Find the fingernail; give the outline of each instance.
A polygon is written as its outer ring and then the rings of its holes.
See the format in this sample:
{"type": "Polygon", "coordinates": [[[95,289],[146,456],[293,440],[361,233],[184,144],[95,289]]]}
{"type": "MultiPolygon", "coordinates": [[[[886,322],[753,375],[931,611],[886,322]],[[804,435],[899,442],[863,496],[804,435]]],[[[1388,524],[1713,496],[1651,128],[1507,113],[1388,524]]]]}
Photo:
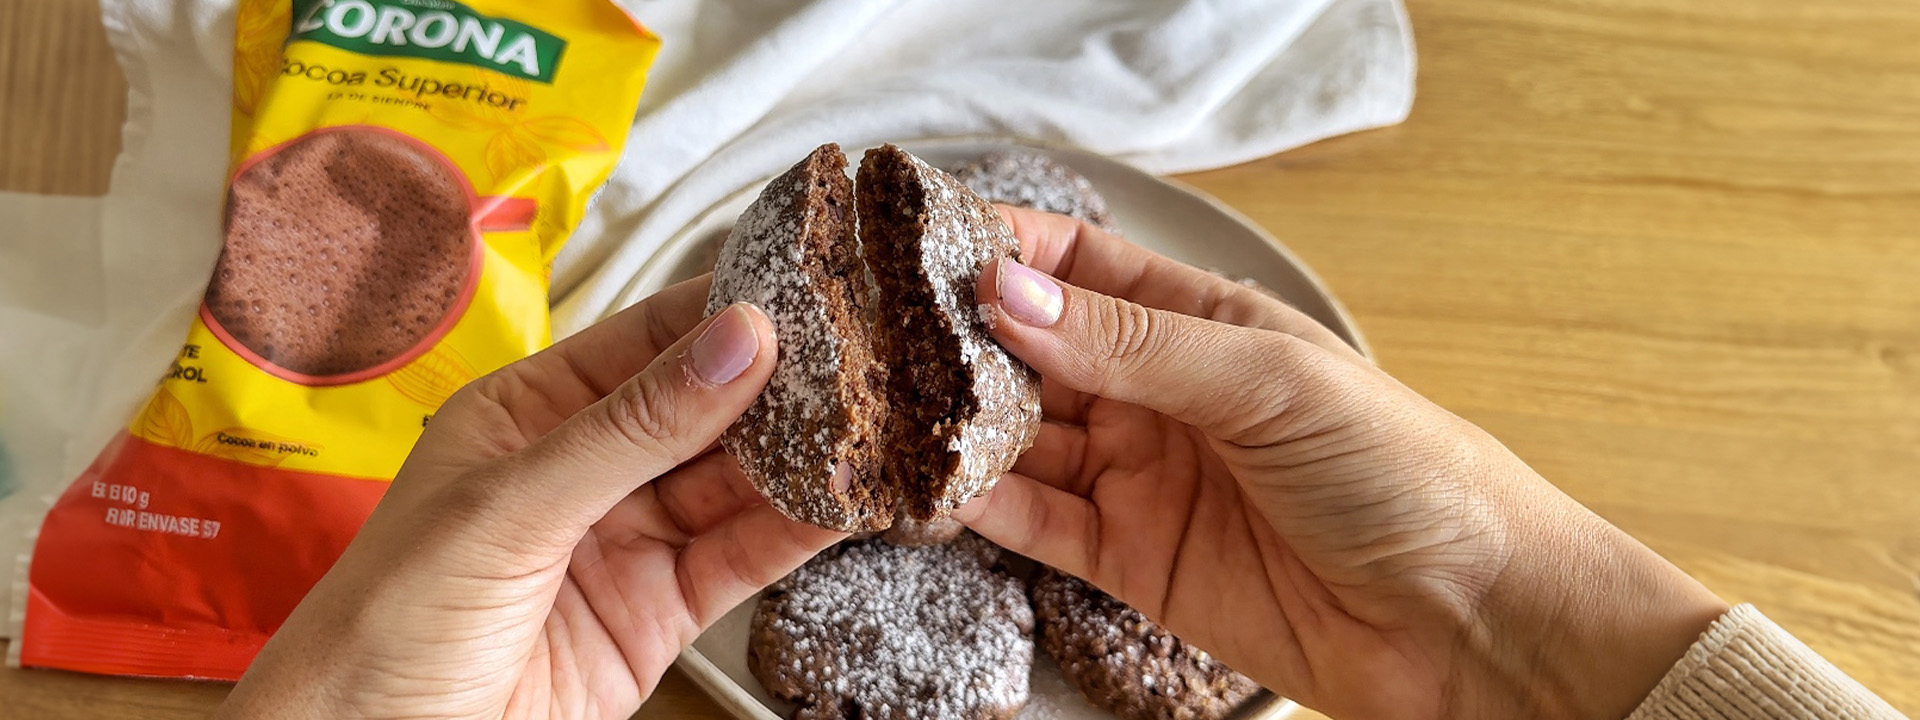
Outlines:
{"type": "Polygon", "coordinates": [[[853,478],[850,465],[844,461],[838,461],[835,465],[831,480],[833,493],[844,496],[850,492],[853,478]]]}
{"type": "Polygon", "coordinates": [[[979,518],[989,501],[984,495],[970,500],[955,508],[950,514],[955,519],[963,523],[967,523],[979,518]]]}
{"type": "Polygon", "coordinates": [[[733,380],[752,365],[758,350],[758,334],[743,305],[735,304],[722,311],[692,345],[689,352],[692,370],[701,380],[714,385],[724,384],[733,380]]]}
{"type": "Polygon", "coordinates": [[[1063,294],[1060,286],[1047,277],[1008,258],[1001,258],[996,279],[1000,306],[1014,319],[1023,324],[1036,327],[1049,327],[1059,320],[1064,304],[1063,294]]]}

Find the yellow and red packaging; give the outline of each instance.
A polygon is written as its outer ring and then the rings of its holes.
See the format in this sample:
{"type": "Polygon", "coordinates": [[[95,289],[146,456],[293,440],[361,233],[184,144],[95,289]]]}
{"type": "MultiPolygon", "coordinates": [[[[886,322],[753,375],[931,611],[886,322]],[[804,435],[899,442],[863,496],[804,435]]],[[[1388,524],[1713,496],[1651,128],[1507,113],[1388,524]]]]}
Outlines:
{"type": "MultiPolygon", "coordinates": [[[[20,651],[22,665],[112,674],[236,680],[296,604],[336,559],[380,497],[436,408],[463,384],[551,342],[547,297],[551,262],[620,155],[659,40],[608,0],[292,0],[241,0],[236,23],[229,182],[285,149],[324,135],[395,139],[457,177],[469,225],[461,287],[429,331],[405,351],[353,372],[310,373],[276,364],[263,340],[243,341],[204,303],[175,359],[138,415],[58,500],[40,529],[30,564],[20,651]]],[[[252,336],[270,337],[276,329],[251,327],[252,336]]]]}

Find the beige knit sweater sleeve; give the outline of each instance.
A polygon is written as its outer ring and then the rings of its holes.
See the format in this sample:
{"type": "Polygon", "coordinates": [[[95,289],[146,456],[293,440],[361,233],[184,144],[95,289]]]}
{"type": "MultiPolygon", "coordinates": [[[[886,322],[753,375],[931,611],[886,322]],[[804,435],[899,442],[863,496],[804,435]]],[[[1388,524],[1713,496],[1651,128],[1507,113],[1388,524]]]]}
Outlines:
{"type": "Polygon", "coordinates": [[[1843,673],[1750,606],[1742,604],[1718,619],[1627,720],[1902,720],[1905,716],[1843,673]]]}

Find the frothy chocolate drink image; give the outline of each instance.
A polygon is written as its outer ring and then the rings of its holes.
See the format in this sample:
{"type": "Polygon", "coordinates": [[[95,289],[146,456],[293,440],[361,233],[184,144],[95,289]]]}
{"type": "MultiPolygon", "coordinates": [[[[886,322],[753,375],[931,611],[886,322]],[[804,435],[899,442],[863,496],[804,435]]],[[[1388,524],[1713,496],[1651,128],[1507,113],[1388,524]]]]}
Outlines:
{"type": "Polygon", "coordinates": [[[282,369],[321,378],[361,372],[398,358],[425,342],[461,304],[469,277],[473,247],[468,192],[453,168],[409,140],[376,131],[351,129],[309,134],[245,169],[231,183],[225,219],[226,241],[205,299],[207,314],[240,346],[282,369]]]}

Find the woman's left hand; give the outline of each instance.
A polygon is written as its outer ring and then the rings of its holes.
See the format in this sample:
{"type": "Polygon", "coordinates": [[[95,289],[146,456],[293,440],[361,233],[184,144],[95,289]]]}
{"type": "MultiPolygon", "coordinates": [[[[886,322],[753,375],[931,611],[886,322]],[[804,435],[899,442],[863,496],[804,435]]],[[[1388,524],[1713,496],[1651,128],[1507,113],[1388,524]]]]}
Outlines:
{"type": "Polygon", "coordinates": [[[777,352],[772,324],[757,308],[739,304],[701,321],[708,281],[704,278],[675,286],[586,331],[470,384],[441,408],[358,536],[260,653],[223,708],[221,717],[629,717],[679,652],[723,613],[844,536],[788,520],[764,502],[725,454],[712,451],[716,438],[752,402],[772,372],[777,352]]]}

